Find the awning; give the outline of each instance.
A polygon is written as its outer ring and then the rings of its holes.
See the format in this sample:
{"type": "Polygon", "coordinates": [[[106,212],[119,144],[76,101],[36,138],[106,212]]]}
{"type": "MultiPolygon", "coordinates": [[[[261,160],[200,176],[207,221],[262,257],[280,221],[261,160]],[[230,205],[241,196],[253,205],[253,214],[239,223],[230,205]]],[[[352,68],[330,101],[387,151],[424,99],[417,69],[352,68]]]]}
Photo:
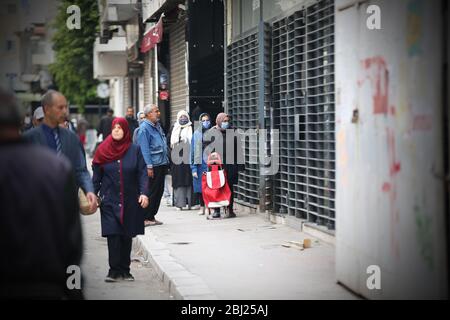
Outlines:
{"type": "Polygon", "coordinates": [[[161,42],[162,41],[163,31],[163,27],[162,16],[161,16],[157,24],[145,33],[141,45],[141,53],[145,53],[152,49],[156,44],[161,42]]]}

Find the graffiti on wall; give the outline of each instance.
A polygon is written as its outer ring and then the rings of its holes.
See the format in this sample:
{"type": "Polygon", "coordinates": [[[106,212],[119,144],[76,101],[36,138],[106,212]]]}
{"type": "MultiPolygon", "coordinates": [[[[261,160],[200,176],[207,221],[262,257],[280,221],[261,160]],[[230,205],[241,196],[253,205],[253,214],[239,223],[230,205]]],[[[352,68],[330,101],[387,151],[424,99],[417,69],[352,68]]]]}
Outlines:
{"type": "Polygon", "coordinates": [[[358,81],[358,86],[360,88],[368,82],[370,83],[372,88],[373,94],[373,115],[388,115],[388,113],[395,114],[395,110],[393,107],[389,107],[389,73],[386,62],[383,57],[378,56],[376,57],[368,58],[362,61],[362,65],[364,72],[364,77],[358,81]]]}
{"type": "Polygon", "coordinates": [[[401,170],[401,164],[398,160],[396,150],[396,132],[389,117],[395,117],[396,113],[395,107],[389,104],[389,70],[385,58],[381,56],[370,57],[361,61],[362,73],[363,76],[359,79],[357,84],[360,89],[369,85],[372,96],[372,114],[376,116],[383,116],[386,121],[386,139],[385,143],[387,150],[386,149],[389,176],[386,178],[381,187],[382,192],[388,196],[390,216],[390,246],[392,255],[396,257],[400,257],[399,224],[399,208],[397,202],[397,177],[401,170]]]}
{"type": "MultiPolygon", "coordinates": [[[[395,106],[390,105],[389,96],[389,71],[388,64],[383,56],[376,56],[367,58],[361,61],[361,67],[362,75],[357,84],[359,88],[369,88],[372,98],[371,113],[376,117],[382,116],[383,124],[385,127],[385,142],[388,168],[386,168],[388,173],[380,187],[381,191],[388,199],[390,215],[390,244],[391,254],[399,259],[400,256],[400,241],[399,237],[400,217],[400,208],[397,200],[398,188],[400,184],[398,180],[398,176],[402,170],[402,166],[397,153],[398,148],[396,138],[398,129],[395,125],[396,110],[395,106]]],[[[432,243],[431,232],[431,221],[429,216],[423,214],[418,205],[414,208],[417,233],[418,244],[423,258],[429,267],[433,269],[432,243]]],[[[414,110],[409,102],[407,110],[408,128],[406,133],[409,135],[420,132],[431,132],[433,125],[433,119],[432,115],[422,110],[414,110]]],[[[415,53],[419,53],[419,45],[411,47],[415,53]]],[[[411,1],[411,3],[420,3],[420,1],[411,1]]],[[[417,7],[412,5],[413,12],[417,7]]]]}

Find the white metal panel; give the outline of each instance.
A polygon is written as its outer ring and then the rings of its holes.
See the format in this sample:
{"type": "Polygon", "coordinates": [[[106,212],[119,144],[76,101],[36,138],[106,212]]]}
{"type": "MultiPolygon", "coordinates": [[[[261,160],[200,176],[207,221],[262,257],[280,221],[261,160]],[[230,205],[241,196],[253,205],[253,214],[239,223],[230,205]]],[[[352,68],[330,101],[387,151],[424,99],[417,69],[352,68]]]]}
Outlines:
{"type": "Polygon", "coordinates": [[[167,0],[142,0],[142,21],[144,22],[152,16],[166,1],[167,0]]]}
{"type": "Polygon", "coordinates": [[[94,78],[97,79],[110,79],[109,78],[126,76],[128,70],[126,48],[126,42],[125,37],[114,37],[106,44],[100,44],[98,37],[94,43],[93,64],[94,78]]]}
{"type": "Polygon", "coordinates": [[[336,0],[336,99],[337,188],[336,203],[336,264],[337,280],[358,293],[370,298],[441,298],[447,296],[447,276],[444,199],[443,183],[432,172],[443,172],[442,101],[442,46],[441,42],[442,26],[439,1],[401,0],[396,1],[380,0],[339,10],[352,1],[336,0]],[[366,23],[369,14],[365,12],[369,4],[381,7],[382,30],[368,30],[366,23]],[[381,269],[381,290],[368,290],[366,283],[368,278],[367,269],[369,265],[378,265],[381,269]],[[360,113],[355,122],[351,122],[356,109],[360,113]]]}

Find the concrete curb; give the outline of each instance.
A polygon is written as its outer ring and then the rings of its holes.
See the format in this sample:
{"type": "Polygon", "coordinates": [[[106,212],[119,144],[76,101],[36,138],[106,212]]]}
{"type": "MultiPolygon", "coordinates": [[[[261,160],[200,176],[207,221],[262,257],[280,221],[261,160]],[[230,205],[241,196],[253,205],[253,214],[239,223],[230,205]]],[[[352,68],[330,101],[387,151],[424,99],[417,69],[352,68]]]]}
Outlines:
{"type": "Polygon", "coordinates": [[[148,261],[153,267],[161,280],[167,288],[171,296],[178,300],[217,300],[217,297],[200,277],[192,273],[179,263],[171,256],[170,251],[165,244],[157,240],[156,236],[146,230],[148,233],[136,237],[133,244],[135,249],[143,254],[145,261],[148,261]]]}

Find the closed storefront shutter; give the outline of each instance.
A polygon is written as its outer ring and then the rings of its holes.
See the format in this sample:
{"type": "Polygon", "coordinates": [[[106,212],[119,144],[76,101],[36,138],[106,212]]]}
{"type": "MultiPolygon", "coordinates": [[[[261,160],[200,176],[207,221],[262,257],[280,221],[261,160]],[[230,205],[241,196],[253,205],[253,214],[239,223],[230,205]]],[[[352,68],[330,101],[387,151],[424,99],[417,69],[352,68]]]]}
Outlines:
{"type": "MultiPolygon", "coordinates": [[[[276,21],[271,25],[270,34],[272,54],[264,53],[272,61],[267,68],[272,72],[264,78],[270,79],[272,90],[266,88],[264,105],[269,106],[271,100],[274,111],[273,125],[279,132],[279,145],[280,165],[278,174],[273,178],[272,201],[273,211],[306,220],[331,230],[335,229],[335,104],[334,81],[334,0],[321,0],[305,8],[276,21]]],[[[238,127],[242,129],[256,128],[258,124],[258,40],[257,33],[253,33],[231,44],[228,48],[227,75],[227,85],[229,113],[235,120],[238,127]]],[[[241,174],[236,192],[239,201],[255,207],[265,195],[258,194],[260,169],[258,165],[251,164],[247,156],[246,161],[246,171],[241,174]]],[[[246,153],[257,146],[246,143],[246,153]]],[[[266,129],[268,115],[265,110],[264,118],[266,129]]]]}
{"type": "Polygon", "coordinates": [[[187,98],[189,94],[188,89],[187,82],[186,65],[187,61],[186,50],[185,27],[185,21],[182,19],[171,27],[169,36],[170,66],[170,84],[169,91],[171,95],[170,97],[171,115],[171,123],[175,122],[177,113],[181,110],[186,110],[187,102],[187,98]]]}
{"type": "Polygon", "coordinates": [[[275,210],[284,213],[313,222],[332,230],[335,230],[335,133],[334,66],[334,0],[323,0],[307,8],[274,23],[273,30],[273,99],[280,131],[280,172],[275,181],[275,210]]]}
{"type": "Polygon", "coordinates": [[[144,105],[150,104],[153,100],[152,98],[153,88],[153,82],[150,80],[154,77],[152,77],[152,56],[151,51],[145,55],[144,62],[144,105]]]}
{"type": "Polygon", "coordinates": [[[123,86],[123,106],[127,106],[130,105],[131,100],[130,97],[130,78],[128,77],[124,77],[123,86]]]}

